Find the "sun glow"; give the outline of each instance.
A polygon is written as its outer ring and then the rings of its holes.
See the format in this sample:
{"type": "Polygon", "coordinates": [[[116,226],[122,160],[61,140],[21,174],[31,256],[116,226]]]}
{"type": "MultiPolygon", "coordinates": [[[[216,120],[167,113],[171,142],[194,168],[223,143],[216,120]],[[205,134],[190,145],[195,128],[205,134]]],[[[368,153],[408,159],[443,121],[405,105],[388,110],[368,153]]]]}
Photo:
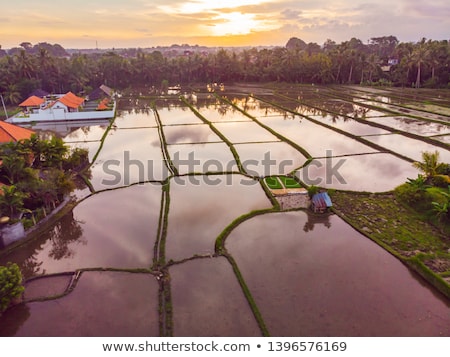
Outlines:
{"type": "Polygon", "coordinates": [[[239,12],[232,12],[230,13],[225,13],[221,14],[214,18],[214,22],[212,25],[213,34],[217,36],[228,35],[240,35],[249,34],[253,30],[258,27],[259,23],[258,21],[254,19],[254,14],[243,14],[239,12]]]}
{"type": "Polygon", "coordinates": [[[198,13],[207,11],[211,11],[223,9],[232,9],[241,6],[255,5],[259,5],[268,1],[256,0],[229,0],[217,2],[213,2],[209,0],[192,0],[184,3],[179,7],[180,12],[185,13],[198,13]]]}

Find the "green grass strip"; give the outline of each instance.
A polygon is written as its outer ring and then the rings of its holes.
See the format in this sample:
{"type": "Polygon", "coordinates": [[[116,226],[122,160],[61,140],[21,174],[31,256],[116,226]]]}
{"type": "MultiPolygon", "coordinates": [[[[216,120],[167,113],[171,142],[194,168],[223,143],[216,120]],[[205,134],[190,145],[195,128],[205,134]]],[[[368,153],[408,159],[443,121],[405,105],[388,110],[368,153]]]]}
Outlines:
{"type": "Polygon", "coordinates": [[[249,305],[256,320],[263,336],[266,337],[270,337],[270,334],[262,316],[262,315],[257,306],[256,302],[255,302],[251,293],[237,265],[237,264],[232,256],[228,254],[223,254],[227,258],[231,265],[235,274],[249,305]]]}
{"type": "Polygon", "coordinates": [[[158,132],[160,139],[162,153],[164,161],[166,165],[169,170],[174,175],[178,175],[178,170],[174,164],[173,163],[170,157],[170,154],[167,147],[167,143],[164,132],[162,122],[160,118],[159,113],[154,103],[152,103],[151,106],[154,113],[156,122],[157,122],[158,128],[158,132]]]}
{"type": "Polygon", "coordinates": [[[100,145],[92,160],[91,165],[88,166],[89,169],[95,162],[103,147],[104,143],[105,140],[115,121],[116,117],[116,115],[111,119],[109,124],[107,128],[103,134],[101,139],[100,141],[100,145]]]}

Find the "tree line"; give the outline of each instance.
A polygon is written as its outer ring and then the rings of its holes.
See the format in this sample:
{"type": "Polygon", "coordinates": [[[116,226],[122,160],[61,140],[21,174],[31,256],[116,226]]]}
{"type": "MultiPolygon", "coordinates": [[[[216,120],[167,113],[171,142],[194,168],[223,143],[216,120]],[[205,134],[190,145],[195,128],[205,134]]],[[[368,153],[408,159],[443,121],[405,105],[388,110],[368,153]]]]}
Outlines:
{"type": "Polygon", "coordinates": [[[119,90],[131,87],[160,88],[161,83],[180,84],[224,82],[280,82],[326,84],[357,84],[441,88],[450,87],[450,45],[448,40],[439,41],[423,39],[417,42],[400,43],[395,36],[370,38],[367,44],[355,38],[339,43],[328,40],[321,46],[316,43],[307,43],[295,37],[290,39],[284,47],[262,48],[255,47],[237,50],[223,49],[207,52],[191,52],[174,57],[165,56],[160,50],[149,51],[137,49],[132,57],[119,51],[113,50],[103,53],[82,54],[77,52],[69,56],[60,45],[22,43],[20,47],[7,52],[0,49],[0,91],[7,104],[14,105],[24,99],[35,89],[40,88],[52,93],[62,93],[70,91],[81,94],[104,84],[119,90]]]}

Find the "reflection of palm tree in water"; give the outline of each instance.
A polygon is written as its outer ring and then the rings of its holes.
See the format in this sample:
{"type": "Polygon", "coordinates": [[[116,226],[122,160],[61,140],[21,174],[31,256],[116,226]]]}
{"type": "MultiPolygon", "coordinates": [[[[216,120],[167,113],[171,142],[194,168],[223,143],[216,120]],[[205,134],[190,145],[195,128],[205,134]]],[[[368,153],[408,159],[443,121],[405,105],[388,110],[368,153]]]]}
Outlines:
{"type": "Polygon", "coordinates": [[[308,220],[305,223],[303,228],[304,232],[308,232],[313,230],[315,225],[318,224],[323,224],[326,228],[330,228],[331,226],[330,218],[330,214],[320,214],[322,215],[312,214],[308,212],[307,213],[308,220]]]}
{"type": "Polygon", "coordinates": [[[84,223],[76,220],[75,220],[73,216],[73,211],[66,215],[49,231],[50,239],[52,242],[52,247],[49,253],[49,257],[58,260],[65,258],[73,257],[74,251],[69,248],[69,245],[74,242],[80,243],[84,245],[87,244],[87,240],[79,240],[82,236],[83,230],[79,223],[84,223]]]}
{"type": "MultiPolygon", "coordinates": [[[[20,249],[15,250],[12,254],[6,257],[8,261],[12,261],[18,264],[22,273],[24,280],[34,276],[42,275],[46,273],[42,268],[43,261],[39,257],[40,252],[48,246],[48,242],[52,243],[49,256],[55,260],[66,258],[73,256],[74,252],[70,247],[71,244],[76,242],[86,245],[86,240],[81,239],[83,232],[81,222],[74,219],[73,212],[70,212],[63,217],[55,224],[41,234],[41,238],[32,241],[20,249]]],[[[4,261],[0,261],[1,266],[4,261]]]]}

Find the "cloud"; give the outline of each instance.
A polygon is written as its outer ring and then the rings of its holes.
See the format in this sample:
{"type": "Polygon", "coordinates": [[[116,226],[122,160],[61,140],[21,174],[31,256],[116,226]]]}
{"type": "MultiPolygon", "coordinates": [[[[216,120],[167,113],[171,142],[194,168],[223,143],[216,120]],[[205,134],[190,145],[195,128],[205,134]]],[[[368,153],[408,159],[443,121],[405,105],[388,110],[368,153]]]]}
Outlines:
{"type": "Polygon", "coordinates": [[[281,17],[282,19],[293,20],[298,20],[304,11],[298,10],[286,9],[281,12],[281,17]]]}

